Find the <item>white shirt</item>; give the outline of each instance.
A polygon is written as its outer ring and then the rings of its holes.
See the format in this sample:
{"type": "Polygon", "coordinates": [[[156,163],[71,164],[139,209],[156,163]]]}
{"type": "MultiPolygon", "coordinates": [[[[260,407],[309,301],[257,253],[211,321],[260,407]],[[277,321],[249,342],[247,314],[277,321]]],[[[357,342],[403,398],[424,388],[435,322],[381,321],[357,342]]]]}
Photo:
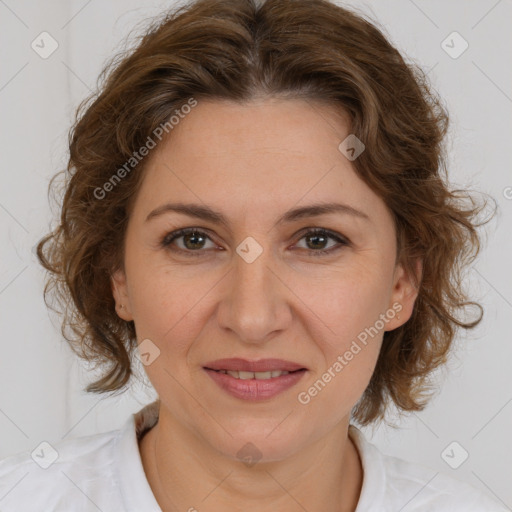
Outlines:
{"type": "MultiPolygon", "coordinates": [[[[158,421],[158,399],[131,416],[121,429],[59,442],[52,446],[44,445],[34,452],[19,453],[0,461],[0,512],[161,512],[145,475],[137,440],[158,421]]],[[[350,424],[349,435],[354,442],[361,457],[364,475],[361,493],[356,512],[507,512],[505,508],[474,487],[448,476],[415,464],[383,454],[365,439],[361,431],[350,424]]]]}

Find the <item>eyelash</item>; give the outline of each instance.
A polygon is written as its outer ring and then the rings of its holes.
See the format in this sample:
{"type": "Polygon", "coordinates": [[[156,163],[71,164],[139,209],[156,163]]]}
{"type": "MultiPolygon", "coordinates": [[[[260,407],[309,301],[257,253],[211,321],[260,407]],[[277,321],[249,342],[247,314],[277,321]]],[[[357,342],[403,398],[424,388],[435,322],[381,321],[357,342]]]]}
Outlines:
{"type": "MultiPolygon", "coordinates": [[[[203,250],[199,249],[195,251],[180,249],[172,249],[171,244],[177,239],[192,233],[204,236],[213,242],[207,233],[197,228],[191,228],[185,228],[177,230],[168,234],[161,240],[160,244],[162,248],[170,250],[174,252],[180,252],[185,254],[189,257],[195,257],[202,256],[203,250]]],[[[302,234],[299,241],[308,236],[321,235],[332,239],[338,242],[342,246],[333,247],[329,249],[313,250],[309,250],[314,257],[319,257],[329,255],[345,246],[349,246],[349,241],[345,238],[330,231],[322,228],[312,228],[302,234]]]]}

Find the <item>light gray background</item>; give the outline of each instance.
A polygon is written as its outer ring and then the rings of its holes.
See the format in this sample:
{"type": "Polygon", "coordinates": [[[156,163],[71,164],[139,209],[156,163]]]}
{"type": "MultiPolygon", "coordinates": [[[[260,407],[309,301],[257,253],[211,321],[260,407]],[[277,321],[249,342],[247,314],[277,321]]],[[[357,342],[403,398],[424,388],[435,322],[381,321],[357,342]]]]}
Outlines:
{"type": "MultiPolygon", "coordinates": [[[[24,450],[32,450],[43,440],[53,443],[65,438],[96,433],[120,427],[128,416],[153,399],[154,392],[145,388],[143,375],[130,392],[120,397],[106,399],[80,391],[89,379],[84,369],[61,340],[59,318],[49,315],[42,298],[43,274],[32,248],[54,220],[47,201],[48,178],[66,165],[67,134],[76,106],[94,87],[103,64],[135,25],[171,6],[172,2],[141,0],[24,1],[0,0],[0,106],[1,110],[0,267],[0,309],[2,333],[0,364],[0,458],[24,450]],[[48,59],[43,59],[31,49],[32,42],[43,31],[49,32],[60,46],[48,59]]],[[[480,488],[512,508],[512,449],[510,438],[512,419],[512,390],[510,318],[512,314],[511,234],[512,218],[511,125],[512,97],[512,0],[407,0],[383,1],[345,2],[378,21],[391,40],[410,58],[421,63],[452,114],[449,140],[451,181],[463,187],[473,187],[493,195],[499,203],[500,214],[487,228],[487,244],[467,280],[486,309],[485,321],[471,335],[457,338],[459,348],[445,370],[435,375],[442,388],[426,410],[398,421],[399,429],[382,426],[364,431],[384,452],[427,465],[438,471],[449,473],[480,488]],[[455,30],[470,44],[461,56],[453,60],[440,44],[455,30]],[[440,455],[455,440],[470,456],[458,469],[452,469],[440,455]]],[[[450,460],[459,458],[462,450],[457,446],[450,460]]]]}

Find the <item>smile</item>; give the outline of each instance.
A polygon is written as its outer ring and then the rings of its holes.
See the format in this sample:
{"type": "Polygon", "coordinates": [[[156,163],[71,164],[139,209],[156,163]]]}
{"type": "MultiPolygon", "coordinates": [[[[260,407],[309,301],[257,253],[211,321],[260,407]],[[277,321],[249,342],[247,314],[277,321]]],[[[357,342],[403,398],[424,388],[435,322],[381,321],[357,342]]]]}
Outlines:
{"type": "Polygon", "coordinates": [[[304,368],[292,371],[282,370],[276,370],[261,372],[240,371],[232,370],[216,370],[209,368],[203,368],[215,384],[218,389],[235,398],[253,402],[267,400],[271,399],[297,385],[307,372],[304,368]]]}
{"type": "Polygon", "coordinates": [[[246,380],[253,379],[262,380],[266,380],[284,375],[291,373],[289,371],[285,371],[279,370],[263,372],[236,371],[228,370],[218,370],[219,374],[220,373],[226,374],[237,379],[246,380]]]}

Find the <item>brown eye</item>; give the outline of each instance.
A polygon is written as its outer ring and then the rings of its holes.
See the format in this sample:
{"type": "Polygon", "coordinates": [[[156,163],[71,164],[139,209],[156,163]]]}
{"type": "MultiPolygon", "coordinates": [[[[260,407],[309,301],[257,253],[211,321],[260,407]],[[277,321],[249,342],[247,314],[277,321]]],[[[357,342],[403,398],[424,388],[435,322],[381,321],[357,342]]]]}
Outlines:
{"type": "Polygon", "coordinates": [[[340,236],[324,229],[314,229],[307,232],[300,238],[306,240],[306,247],[312,255],[319,256],[329,254],[341,248],[341,247],[349,245],[348,241],[340,236]],[[333,240],[338,243],[335,243],[329,247],[328,246],[329,240],[333,240]]]}
{"type": "MultiPolygon", "coordinates": [[[[185,228],[173,232],[165,236],[161,242],[161,246],[170,250],[184,254],[188,256],[199,256],[204,255],[206,249],[213,249],[218,248],[213,242],[206,232],[196,228],[185,228]],[[213,244],[209,247],[206,245],[209,240],[213,244]]],[[[301,240],[306,240],[306,247],[300,247],[314,256],[321,256],[330,254],[349,244],[348,240],[333,232],[323,229],[311,229],[302,235],[301,240]],[[329,246],[329,241],[334,241],[334,243],[329,246]]]]}
{"type": "MultiPolygon", "coordinates": [[[[161,242],[162,247],[190,254],[191,253],[198,253],[205,252],[201,250],[209,247],[205,247],[205,245],[208,240],[212,241],[209,236],[204,232],[195,228],[185,228],[168,234],[161,242]],[[171,246],[176,245],[176,250],[171,246]]],[[[217,246],[212,242],[213,247],[209,248],[214,248],[217,246]]]]}
{"type": "Polygon", "coordinates": [[[202,233],[197,232],[193,232],[185,235],[182,235],[183,241],[184,246],[188,249],[194,250],[195,249],[199,249],[203,248],[205,241],[206,237],[201,234],[202,233]]]}

